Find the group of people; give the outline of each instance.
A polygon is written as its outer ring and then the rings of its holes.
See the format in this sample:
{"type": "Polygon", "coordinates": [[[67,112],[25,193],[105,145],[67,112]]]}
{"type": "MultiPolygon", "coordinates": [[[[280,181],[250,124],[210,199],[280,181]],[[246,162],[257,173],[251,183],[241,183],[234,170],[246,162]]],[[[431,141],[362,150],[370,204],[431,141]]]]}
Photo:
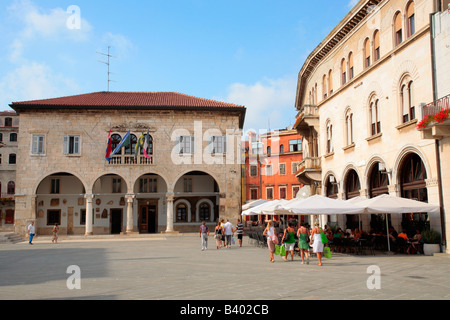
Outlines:
{"type": "MultiPolygon", "coordinates": [[[[317,255],[318,261],[318,266],[322,266],[322,257],[324,249],[324,243],[322,242],[321,235],[322,229],[319,225],[319,222],[315,222],[314,228],[310,231],[306,224],[302,223],[299,228],[295,232],[295,223],[291,220],[284,231],[281,240],[281,245],[284,245],[286,254],[283,258],[286,262],[289,254],[293,262],[294,258],[294,249],[296,242],[296,236],[298,239],[298,246],[303,264],[309,264],[310,253],[310,249],[312,246],[312,251],[317,255]]],[[[279,242],[277,231],[273,224],[272,220],[268,220],[267,225],[262,234],[266,237],[270,255],[270,262],[275,262],[274,257],[275,247],[279,242]]]]}
{"type": "MultiPolygon", "coordinates": [[[[31,245],[33,245],[32,240],[33,242],[33,239],[36,234],[34,223],[34,221],[30,221],[32,222],[28,225],[27,231],[28,229],[29,243],[31,245]]],[[[57,223],[56,222],[52,229],[52,243],[57,243],[58,237],[59,227],[57,223]]]]}
{"type": "MultiPolygon", "coordinates": [[[[230,248],[234,241],[234,235],[236,232],[239,247],[242,247],[242,240],[244,233],[244,226],[241,220],[238,219],[235,227],[229,220],[228,218],[226,222],[222,219],[218,221],[214,231],[214,237],[216,241],[216,249],[219,249],[223,247],[230,248]]],[[[207,243],[210,232],[209,228],[204,220],[200,227],[200,235],[202,242],[202,251],[207,250],[207,243]]]]}

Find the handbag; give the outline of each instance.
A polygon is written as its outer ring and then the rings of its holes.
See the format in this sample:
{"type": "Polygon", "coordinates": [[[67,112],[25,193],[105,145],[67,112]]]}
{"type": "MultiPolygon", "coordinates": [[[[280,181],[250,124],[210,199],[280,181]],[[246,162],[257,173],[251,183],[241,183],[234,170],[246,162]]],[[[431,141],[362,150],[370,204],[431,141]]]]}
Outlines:
{"type": "Polygon", "coordinates": [[[272,242],[276,245],[278,245],[279,241],[278,242],[278,237],[275,235],[274,234],[271,238],[272,242]]]}
{"type": "Polygon", "coordinates": [[[321,236],[321,240],[323,244],[325,244],[329,241],[328,240],[326,236],[323,231],[322,229],[320,234],[321,236]]]}
{"type": "Polygon", "coordinates": [[[324,247],[324,257],[328,259],[332,258],[331,257],[331,251],[329,247],[324,247]]]}
{"type": "Polygon", "coordinates": [[[281,254],[280,253],[280,247],[277,243],[275,246],[274,254],[277,255],[281,254]]]}
{"type": "Polygon", "coordinates": [[[280,256],[285,256],[286,255],[285,246],[283,245],[281,246],[280,247],[280,256]]]}

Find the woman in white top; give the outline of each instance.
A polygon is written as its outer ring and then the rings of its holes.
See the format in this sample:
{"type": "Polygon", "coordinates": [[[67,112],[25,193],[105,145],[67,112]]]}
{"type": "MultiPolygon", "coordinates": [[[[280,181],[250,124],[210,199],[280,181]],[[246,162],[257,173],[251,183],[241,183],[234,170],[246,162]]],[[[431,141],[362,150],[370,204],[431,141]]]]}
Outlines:
{"type": "Polygon", "coordinates": [[[324,245],[322,242],[321,237],[321,229],[319,226],[319,222],[315,222],[315,226],[312,230],[311,235],[311,240],[313,244],[313,252],[317,254],[318,259],[319,263],[318,266],[322,266],[322,262],[321,261],[324,245]]]}
{"type": "Polygon", "coordinates": [[[263,235],[267,237],[267,242],[270,254],[270,261],[275,263],[274,258],[275,245],[273,241],[273,237],[277,237],[275,227],[274,229],[273,224],[271,220],[268,220],[267,222],[267,226],[264,231],[263,234],[263,235]]]}

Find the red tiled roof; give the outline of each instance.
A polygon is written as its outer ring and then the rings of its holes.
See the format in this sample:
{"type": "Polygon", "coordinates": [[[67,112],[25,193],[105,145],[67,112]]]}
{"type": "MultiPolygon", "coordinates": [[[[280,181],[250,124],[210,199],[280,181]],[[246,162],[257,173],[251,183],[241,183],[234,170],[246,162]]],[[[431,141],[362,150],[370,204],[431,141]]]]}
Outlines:
{"type": "Polygon", "coordinates": [[[38,100],[17,102],[13,102],[10,106],[14,109],[24,107],[44,107],[48,108],[55,107],[96,107],[100,108],[107,107],[113,107],[124,108],[128,107],[155,108],[230,108],[244,108],[244,106],[196,97],[174,92],[96,92],[92,93],[63,97],[38,100]]]}

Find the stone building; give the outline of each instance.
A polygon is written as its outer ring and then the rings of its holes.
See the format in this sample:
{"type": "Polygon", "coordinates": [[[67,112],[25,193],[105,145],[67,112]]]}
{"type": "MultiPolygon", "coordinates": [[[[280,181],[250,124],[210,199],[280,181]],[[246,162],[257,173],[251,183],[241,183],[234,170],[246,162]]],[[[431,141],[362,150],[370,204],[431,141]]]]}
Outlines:
{"type": "MultiPolygon", "coordinates": [[[[299,111],[295,127],[303,137],[307,146],[304,151],[304,170],[298,173],[299,180],[310,185],[313,192],[334,198],[349,199],[358,196],[369,198],[385,193],[442,205],[441,180],[439,176],[439,162],[434,141],[423,137],[416,127],[422,116],[422,107],[436,100],[433,91],[432,38],[430,30],[430,16],[443,7],[441,1],[419,0],[361,0],[317,47],[308,57],[299,74],[296,101],[296,107],[299,111]]],[[[429,227],[443,232],[443,214],[439,215],[418,214],[390,215],[390,221],[396,230],[408,229],[411,233],[417,228],[429,227]]],[[[322,217],[324,223],[337,223],[344,228],[360,227],[358,216],[347,215],[347,217],[322,217]]],[[[362,217],[362,229],[382,228],[381,217],[373,215],[362,217]]]]}
{"type": "Polygon", "coordinates": [[[14,227],[14,197],[16,186],[16,173],[17,151],[18,146],[17,142],[19,129],[19,118],[15,111],[4,111],[0,113],[0,190],[1,194],[0,203],[0,231],[12,231],[14,227]]]}
{"type": "Polygon", "coordinates": [[[240,138],[245,116],[245,107],[171,92],[99,92],[66,97],[33,101],[15,102],[10,105],[20,116],[21,129],[19,133],[17,175],[15,232],[23,234],[28,223],[35,219],[38,234],[50,234],[52,226],[57,222],[60,226],[60,234],[96,234],[182,232],[197,231],[201,221],[205,220],[212,226],[219,217],[234,219],[239,217],[241,202],[240,138]],[[107,151],[115,149],[116,153],[106,158],[107,151]]]}

